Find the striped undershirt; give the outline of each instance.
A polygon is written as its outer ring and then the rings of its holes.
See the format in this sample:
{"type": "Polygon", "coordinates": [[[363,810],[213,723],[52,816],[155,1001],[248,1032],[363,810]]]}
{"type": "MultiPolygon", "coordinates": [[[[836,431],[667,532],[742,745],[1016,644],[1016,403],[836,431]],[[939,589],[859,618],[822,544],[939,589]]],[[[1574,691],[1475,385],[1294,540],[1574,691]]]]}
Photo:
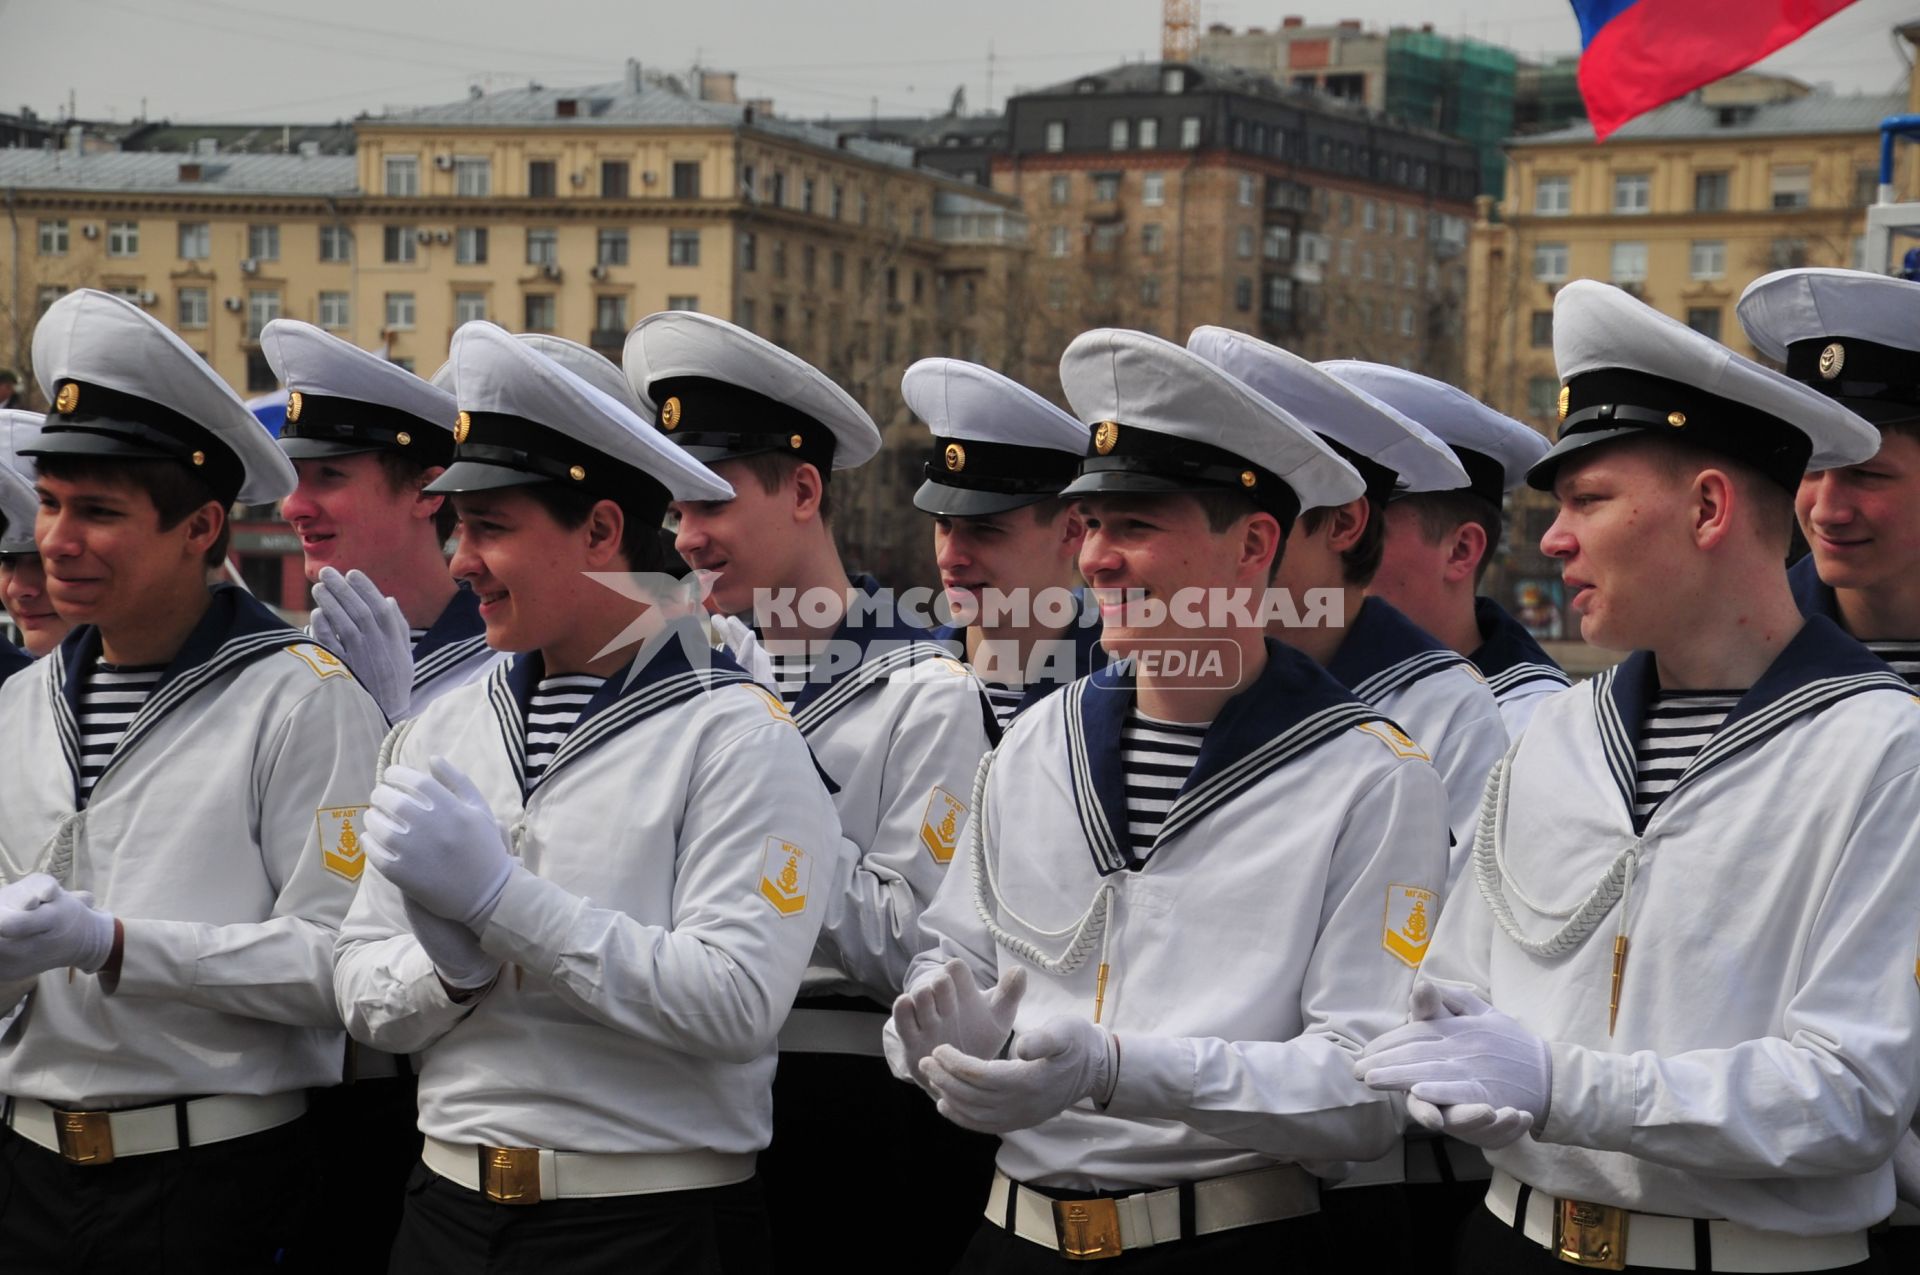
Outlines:
{"type": "Polygon", "coordinates": [[[528,707],[526,728],[526,776],[529,784],[540,778],[595,693],[606,682],[605,678],[588,675],[561,675],[542,679],[535,688],[528,707]]]}
{"type": "Polygon", "coordinates": [[[133,721],[152,694],[164,672],[165,665],[117,666],[98,658],[82,689],[79,706],[79,727],[81,738],[80,798],[83,806],[133,721]]]}
{"type": "Polygon", "coordinates": [[[1131,710],[1122,731],[1121,743],[1127,805],[1129,841],[1137,858],[1148,855],[1170,808],[1197,760],[1208,725],[1168,722],[1146,716],[1136,708],[1131,710]]]}
{"type": "Polygon", "coordinates": [[[804,644],[795,643],[800,649],[784,653],[768,650],[779,696],[787,709],[792,710],[811,678],[817,662],[816,657],[805,649],[804,644]]]}
{"type": "Polygon", "coordinates": [[[1647,822],[1701,748],[1708,743],[1741,697],[1736,691],[1659,692],[1649,707],[1639,735],[1634,815],[1636,831],[1644,830],[1647,822]]]}
{"type": "Polygon", "coordinates": [[[1890,665],[1896,673],[1917,689],[1920,689],[1920,640],[1886,640],[1865,642],[1867,648],[1890,665]]]}
{"type": "Polygon", "coordinates": [[[1025,688],[984,681],[982,683],[998,724],[1003,729],[1009,724],[1025,695],[1025,688]]]}

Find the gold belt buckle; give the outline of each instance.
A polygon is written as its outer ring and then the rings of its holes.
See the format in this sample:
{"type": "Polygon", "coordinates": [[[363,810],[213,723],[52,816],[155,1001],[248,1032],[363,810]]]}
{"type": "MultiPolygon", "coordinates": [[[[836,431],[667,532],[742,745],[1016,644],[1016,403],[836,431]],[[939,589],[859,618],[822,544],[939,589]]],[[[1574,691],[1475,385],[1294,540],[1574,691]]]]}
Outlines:
{"type": "Polygon", "coordinates": [[[504,1205],[527,1205],[540,1203],[539,1149],[480,1146],[478,1151],[482,1191],[489,1200],[504,1205]]]}
{"type": "Polygon", "coordinates": [[[115,1160],[109,1113],[54,1110],[54,1117],[60,1153],[66,1161],[76,1164],[106,1164],[115,1160]]]}
{"type": "Polygon", "coordinates": [[[1090,1260],[1122,1256],[1124,1252],[1116,1200],[1109,1198],[1052,1202],[1060,1253],[1069,1260],[1090,1260]]]}
{"type": "Polygon", "coordinates": [[[1625,1209],[1569,1199],[1557,1200],[1555,1254],[1562,1261],[1587,1268],[1618,1271],[1625,1268],[1625,1244],[1629,1214],[1625,1209]]]}

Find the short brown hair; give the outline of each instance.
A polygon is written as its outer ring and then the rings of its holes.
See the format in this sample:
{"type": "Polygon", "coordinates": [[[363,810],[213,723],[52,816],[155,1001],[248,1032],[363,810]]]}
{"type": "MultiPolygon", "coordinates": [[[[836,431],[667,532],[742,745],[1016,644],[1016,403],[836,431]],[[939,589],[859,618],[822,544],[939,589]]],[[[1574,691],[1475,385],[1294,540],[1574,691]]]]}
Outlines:
{"type": "MultiPolygon", "coordinates": [[[[391,490],[397,494],[418,490],[427,467],[407,455],[396,451],[382,449],[374,452],[391,490]]],[[[440,508],[434,513],[433,524],[439,543],[444,544],[452,535],[459,519],[450,498],[443,498],[440,508]]]]}
{"type": "Polygon", "coordinates": [[[548,482],[526,486],[523,490],[554,518],[561,526],[570,530],[580,527],[588,520],[594,507],[603,499],[612,499],[623,513],[623,525],[620,549],[629,572],[661,571],[665,563],[661,548],[661,515],[659,510],[640,510],[628,501],[597,495],[548,482]]]}
{"type": "Polygon", "coordinates": [[[1672,480],[1690,482],[1703,470],[1716,469],[1729,474],[1741,491],[1754,505],[1756,524],[1762,535],[1785,550],[1798,530],[1794,507],[1795,494],[1767,476],[1755,466],[1714,451],[1681,441],[1655,437],[1645,440],[1650,454],[1659,456],[1672,480]]]}
{"type": "Polygon", "coordinates": [[[1501,509],[1466,487],[1452,490],[1411,493],[1399,498],[1395,503],[1405,505],[1416,514],[1422,540],[1430,546],[1437,546],[1463,524],[1474,523],[1484,531],[1486,547],[1475,569],[1475,584],[1483,578],[1495,555],[1502,533],[1501,509]]]}
{"type": "MultiPolygon", "coordinates": [[[[756,479],[762,490],[770,494],[777,492],[788,482],[801,464],[808,463],[795,457],[775,452],[763,452],[739,458],[744,468],[756,479]]],[[[830,473],[821,470],[822,490],[819,507],[822,523],[831,523],[834,513],[830,473]]]]}
{"type": "MultiPolygon", "coordinates": [[[[1341,554],[1343,583],[1353,586],[1363,586],[1369,584],[1379,569],[1384,555],[1385,528],[1384,505],[1371,495],[1365,499],[1367,522],[1355,544],[1341,554]]],[[[1331,516],[1334,506],[1309,509],[1301,515],[1303,529],[1310,534],[1317,532],[1331,516]]]]}
{"type": "Polygon", "coordinates": [[[171,530],[208,503],[220,504],[223,516],[220,531],[204,555],[205,566],[216,567],[226,560],[231,534],[231,507],[221,501],[209,485],[184,463],[169,459],[140,459],[55,453],[36,456],[38,472],[65,482],[97,481],[137,489],[146,494],[157,513],[159,530],[171,530]]]}

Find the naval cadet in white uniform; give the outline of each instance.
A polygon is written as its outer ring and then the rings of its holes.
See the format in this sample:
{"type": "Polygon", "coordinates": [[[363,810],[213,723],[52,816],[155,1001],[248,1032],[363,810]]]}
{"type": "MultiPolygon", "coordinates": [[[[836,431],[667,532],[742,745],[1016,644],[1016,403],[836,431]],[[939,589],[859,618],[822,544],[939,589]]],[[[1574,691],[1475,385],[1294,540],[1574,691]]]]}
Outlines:
{"type": "Polygon", "coordinates": [[[1107,329],[1077,337],[1061,360],[1065,394],[1094,436],[1070,495],[1088,522],[1079,564],[1101,606],[1114,663],[1022,713],[977,778],[960,860],[922,921],[929,938],[888,1025],[889,1058],[956,1122],[1003,1135],[995,1174],[962,1271],[1054,1271],[1078,1259],[1120,1257],[1138,1271],[1319,1269],[1317,1168],[1380,1155],[1396,1138],[1399,1115],[1352,1081],[1351,1061],[1369,1038],[1397,1023],[1436,913],[1446,864],[1445,792],[1434,770],[1404,735],[1298,651],[1264,636],[1257,616],[1209,606],[1265,589],[1298,512],[1350,502],[1364,490],[1359,474],[1289,414],[1182,347],[1142,333],[1107,329]],[[1189,589],[1204,592],[1197,611],[1168,604],[1189,589]]]}
{"type": "Polygon", "coordinates": [[[1388,504],[1382,562],[1368,589],[1475,664],[1496,698],[1509,738],[1517,737],[1541,699],[1571,685],[1570,680],[1529,631],[1492,598],[1475,594],[1501,542],[1504,493],[1523,483],[1527,470],[1547,451],[1548,443],[1538,431],[1490,408],[1452,385],[1390,365],[1343,359],[1319,364],[1328,373],[1419,423],[1451,449],[1469,477],[1466,485],[1446,490],[1396,492],[1388,504]]]}
{"type": "Polygon", "coordinates": [[[985,687],[1000,727],[1048,694],[1104,665],[1097,608],[1076,589],[1081,522],[1060,492],[1075,476],[1089,439],[1088,427],[1024,386],[982,365],[949,358],[929,358],[910,365],[902,379],[902,400],[933,434],[914,505],[933,517],[935,562],[955,622],[935,629],[935,638],[955,644],[985,687]]]}
{"type": "Polygon", "coordinates": [[[27,645],[24,650],[0,640],[0,683],[52,649],[68,629],[45,598],[44,575],[32,537],[39,503],[34,484],[36,473],[31,459],[19,455],[18,448],[37,439],[43,416],[34,412],[0,409],[0,603],[27,645]]]}
{"type": "Polygon", "coordinates": [[[1470,869],[1442,916],[1413,999],[1415,1021],[1373,1043],[1359,1065],[1370,1085],[1407,1093],[1414,1118],[1489,1148],[1495,1181],[1461,1236],[1460,1271],[1560,1270],[1564,1261],[1618,1270],[1833,1271],[1869,1261],[1867,1229],[1893,1210],[1894,1176],[1887,1162],[1920,1097],[1915,937],[1920,903],[1920,709],[1906,684],[1825,618],[1799,616],[1782,569],[1802,474],[1865,461],[1880,443],[1872,426],[1829,397],[1751,362],[1604,283],[1572,282],[1555,299],[1555,357],[1563,382],[1560,440],[1528,476],[1561,506],[1541,548],[1561,562],[1585,640],[1633,655],[1585,685],[1547,699],[1490,780],[1470,869]]]}
{"type": "Polygon", "coordinates": [[[1455,842],[1448,883],[1458,874],[1487,774],[1509,743],[1497,702],[1476,667],[1385,601],[1365,594],[1379,567],[1386,530],[1386,509],[1395,492],[1447,491],[1468,481],[1452,451],[1416,421],[1330,376],[1303,358],[1245,334],[1218,327],[1201,327],[1191,333],[1187,347],[1287,409],[1354,465],[1368,485],[1363,496],[1338,509],[1311,511],[1296,524],[1276,582],[1299,600],[1313,589],[1339,590],[1344,627],[1275,626],[1273,635],[1313,656],[1340,683],[1398,725],[1427,753],[1447,786],[1450,822],[1455,842]]]}
{"type": "Polygon", "coordinates": [[[903,620],[871,576],[849,578],[832,533],[833,473],[863,464],[880,450],[880,433],[866,412],[824,374],[790,353],[724,320],[689,312],[666,312],[643,319],[625,345],[625,370],[667,439],[709,464],[735,488],[732,501],[676,501],[677,550],[712,582],[707,601],[743,662],[771,663],[771,678],[828,778],[855,865],[826,903],[821,944],[782,1036],[773,1147],[762,1162],[776,1231],[800,1235],[845,1212],[847,1181],[862,1182],[863,1221],[840,1234],[839,1251],[848,1261],[881,1260],[907,1242],[930,1267],[963,1242],[966,1220],[945,1184],[986,1152],[970,1149],[887,1075],[879,1038],[886,1011],[921,943],[917,919],[947,871],[965,815],[968,783],[989,742],[992,714],[980,684],[926,630],[903,620]]]}
{"type": "Polygon", "coordinates": [[[351,1032],[374,1047],[417,1055],[424,1163],[414,1171],[393,1270],[761,1270],[771,1261],[754,1157],[768,1143],[775,1042],[845,867],[830,799],[786,710],[726,658],[711,653],[697,617],[674,615],[672,589],[646,608],[600,578],[657,571],[658,527],[669,500],[727,500],[732,488],[619,403],[491,324],[465,324],[452,343],[460,407],[453,463],[433,486],[452,495],[462,522],[452,569],[477,591],[490,643],[518,654],[483,681],[452,690],[389,737],[366,835],[370,871],[341,935],[335,983],[351,1032]]]}
{"type": "Polygon", "coordinates": [[[231,504],[274,502],[294,487],[293,469],[271,438],[200,356],[133,303],[86,289],[59,298],[34,330],[34,367],[53,410],[29,452],[37,459],[40,506],[35,535],[54,602],[77,627],[53,653],[0,688],[9,753],[0,775],[0,1001],[13,1008],[0,1044],[0,1084],[8,1129],[0,1162],[0,1247],[8,1271],[267,1271],[302,1258],[303,1225],[341,1186],[320,1182],[306,1140],[307,1090],[339,1083],[344,1039],[331,985],[333,941],[365,862],[359,836],[384,719],[335,657],[238,588],[205,584],[225,553],[231,504]]]}

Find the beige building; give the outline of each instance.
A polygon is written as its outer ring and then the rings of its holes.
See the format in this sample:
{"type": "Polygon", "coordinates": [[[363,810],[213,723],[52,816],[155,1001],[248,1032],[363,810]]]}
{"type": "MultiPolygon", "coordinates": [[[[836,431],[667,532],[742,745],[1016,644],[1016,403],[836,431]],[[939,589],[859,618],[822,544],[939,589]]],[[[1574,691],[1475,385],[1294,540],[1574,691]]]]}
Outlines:
{"type": "MultiPolygon", "coordinates": [[[[704,99],[644,77],[632,62],[622,83],[575,89],[526,88],[358,121],[355,155],[0,151],[0,187],[12,235],[0,238],[0,358],[27,372],[32,322],[62,290],[98,286],[130,296],[166,321],[243,394],[276,388],[256,337],[272,317],[302,318],[427,375],[445,359],[453,329],[474,318],[574,338],[618,359],[627,332],[641,316],[664,309],[693,309],[733,319],[823,368],[866,405],[893,440],[916,438],[898,393],[900,374],[915,357],[952,352],[1007,367],[1009,328],[984,310],[1025,258],[1025,227],[1012,200],[914,166],[910,149],[828,133],[735,101],[727,79],[707,76],[704,99]]],[[[859,564],[886,573],[922,574],[920,526],[902,534],[896,514],[914,467],[890,452],[845,485],[841,533],[859,564]]]]}

